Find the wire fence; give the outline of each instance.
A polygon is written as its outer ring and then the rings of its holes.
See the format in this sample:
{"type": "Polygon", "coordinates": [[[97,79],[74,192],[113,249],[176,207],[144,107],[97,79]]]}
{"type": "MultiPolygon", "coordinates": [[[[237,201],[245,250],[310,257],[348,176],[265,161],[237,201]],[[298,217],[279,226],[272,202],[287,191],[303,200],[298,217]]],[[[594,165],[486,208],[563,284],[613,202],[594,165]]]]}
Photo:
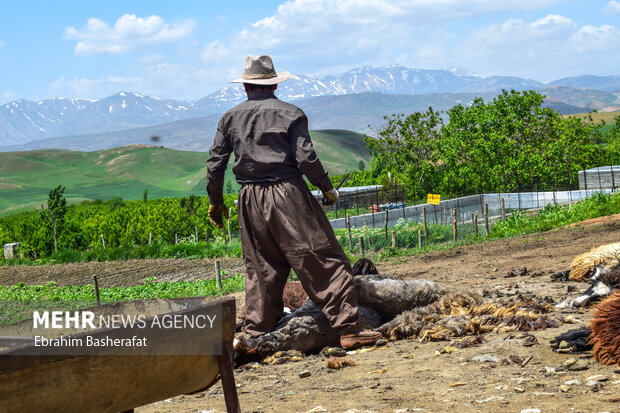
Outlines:
{"type": "MultiPolygon", "coordinates": [[[[579,189],[572,189],[561,191],[540,191],[509,193],[486,193],[443,200],[435,204],[406,205],[405,197],[406,191],[404,185],[393,185],[388,188],[378,186],[351,188],[343,192],[343,198],[333,210],[339,212],[340,217],[330,220],[333,229],[343,229],[364,230],[368,243],[372,246],[372,230],[381,230],[382,235],[374,236],[378,245],[387,245],[380,238],[390,241],[389,229],[399,225],[399,229],[392,234],[391,245],[401,247],[412,247],[431,242],[457,241],[475,235],[487,236],[496,223],[516,211],[530,211],[544,208],[548,205],[565,205],[580,201],[598,192],[607,193],[615,192],[616,182],[620,182],[620,166],[610,166],[581,171],[579,175],[579,189]],[[415,230],[420,232],[417,237],[413,234],[400,234],[404,231],[410,231],[415,224],[420,224],[415,230]],[[409,229],[405,229],[403,224],[409,224],[409,229]]],[[[359,241],[349,234],[349,243],[352,247],[359,241]]]]}

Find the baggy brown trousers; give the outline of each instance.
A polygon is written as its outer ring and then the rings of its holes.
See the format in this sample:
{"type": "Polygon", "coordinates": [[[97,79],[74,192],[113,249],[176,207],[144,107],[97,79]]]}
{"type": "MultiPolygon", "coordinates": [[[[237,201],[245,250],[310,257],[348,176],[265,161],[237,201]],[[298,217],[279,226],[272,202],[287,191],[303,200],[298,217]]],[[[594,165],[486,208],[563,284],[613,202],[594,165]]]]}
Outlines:
{"type": "Polygon", "coordinates": [[[246,300],[245,329],[249,334],[258,335],[271,331],[283,314],[283,290],[291,268],[295,271],[310,299],[319,306],[333,328],[338,329],[340,334],[354,333],[358,331],[357,297],[352,280],[351,268],[347,258],[338,242],[327,218],[302,178],[295,178],[284,181],[243,185],[239,192],[239,209],[238,216],[243,254],[246,270],[246,300]]]}

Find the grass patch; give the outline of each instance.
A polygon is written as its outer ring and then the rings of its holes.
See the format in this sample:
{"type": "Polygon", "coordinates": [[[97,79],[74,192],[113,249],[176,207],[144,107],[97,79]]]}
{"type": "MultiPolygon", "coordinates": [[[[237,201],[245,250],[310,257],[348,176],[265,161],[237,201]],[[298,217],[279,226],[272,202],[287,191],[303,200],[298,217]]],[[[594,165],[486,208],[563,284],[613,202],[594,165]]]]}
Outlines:
{"type": "MultiPolygon", "coordinates": [[[[25,285],[22,281],[12,286],[0,286],[0,324],[13,323],[31,317],[34,310],[46,310],[61,309],[65,311],[88,307],[94,305],[95,294],[93,285],[71,286],[58,286],[54,281],[41,285],[25,285]]],[[[154,277],[146,278],[141,285],[126,287],[119,286],[100,288],[100,297],[102,304],[151,298],[217,297],[232,294],[244,290],[244,274],[237,273],[233,276],[222,278],[222,289],[217,288],[215,279],[188,281],[170,281],[158,282],[154,277]]],[[[224,270],[222,274],[227,275],[224,270]]]]}
{"type": "Polygon", "coordinates": [[[505,221],[499,221],[494,225],[490,235],[491,238],[500,238],[513,237],[528,234],[542,232],[561,227],[573,223],[620,212],[620,194],[611,194],[595,193],[594,195],[575,204],[569,206],[549,205],[535,214],[531,214],[517,211],[508,216],[505,221]]]}
{"type": "Polygon", "coordinates": [[[153,258],[178,258],[193,259],[226,257],[239,259],[242,255],[240,241],[234,239],[226,245],[222,241],[206,243],[207,242],[173,244],[157,243],[141,246],[123,246],[87,251],[82,251],[67,249],[58,250],[48,257],[35,260],[18,258],[12,259],[0,260],[0,266],[25,265],[45,265],[67,263],[100,261],[98,262],[153,258]]]}

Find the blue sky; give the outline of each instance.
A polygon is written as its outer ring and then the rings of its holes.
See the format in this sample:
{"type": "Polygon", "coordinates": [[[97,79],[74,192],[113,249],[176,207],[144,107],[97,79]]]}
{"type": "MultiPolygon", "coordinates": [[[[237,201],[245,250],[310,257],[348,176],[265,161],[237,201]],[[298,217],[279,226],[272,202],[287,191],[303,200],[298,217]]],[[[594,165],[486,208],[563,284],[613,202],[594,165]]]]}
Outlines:
{"type": "Polygon", "coordinates": [[[164,98],[193,100],[206,96],[240,75],[245,55],[271,54],[277,69],[311,75],[337,74],[362,65],[380,66],[394,64],[423,69],[440,69],[458,66],[483,75],[519,76],[545,82],[564,77],[586,74],[620,75],[620,0],[591,1],[577,0],[393,0],[189,1],[32,1],[24,0],[20,2],[3,2],[0,18],[0,103],[22,98],[34,100],[59,96],[101,98],[123,90],[145,93],[164,98]]]}

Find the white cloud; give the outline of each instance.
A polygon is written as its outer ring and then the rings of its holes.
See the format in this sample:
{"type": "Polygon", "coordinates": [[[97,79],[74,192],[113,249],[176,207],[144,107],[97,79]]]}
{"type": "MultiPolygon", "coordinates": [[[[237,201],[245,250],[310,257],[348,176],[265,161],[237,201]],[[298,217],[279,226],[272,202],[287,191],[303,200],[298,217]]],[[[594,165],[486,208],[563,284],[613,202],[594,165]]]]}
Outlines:
{"type": "Polygon", "coordinates": [[[599,27],[588,25],[581,27],[571,38],[571,41],[575,50],[584,52],[588,52],[612,50],[616,50],[620,53],[620,29],[617,27],[609,25],[603,25],[599,27]]]}
{"type": "Polygon", "coordinates": [[[585,73],[598,73],[611,70],[615,71],[620,63],[620,28],[611,25],[594,26],[588,25],[580,27],[577,23],[563,16],[557,15],[549,15],[534,21],[527,21],[520,19],[511,19],[499,24],[493,24],[475,29],[461,45],[453,46],[444,51],[444,56],[471,70],[488,75],[496,74],[526,77],[544,81],[585,73]],[[594,67],[593,61],[598,62],[594,67]]]}
{"type": "Polygon", "coordinates": [[[222,86],[213,82],[214,73],[209,69],[200,68],[195,66],[191,67],[185,64],[181,65],[163,61],[149,65],[139,65],[139,69],[130,76],[110,76],[99,78],[83,78],[79,77],[69,78],[62,76],[49,85],[50,92],[55,96],[71,97],[100,98],[114,94],[120,91],[135,91],[162,98],[183,99],[193,100],[207,95],[222,86]]]}
{"type": "Polygon", "coordinates": [[[140,87],[143,80],[138,77],[130,77],[114,76],[98,79],[78,78],[68,79],[62,76],[50,85],[50,89],[55,96],[68,97],[101,98],[123,90],[127,90],[132,91],[137,90],[141,90],[140,87]]]}
{"type": "Polygon", "coordinates": [[[619,2],[615,0],[610,0],[607,4],[603,9],[605,13],[612,15],[620,15],[620,2],[619,2]]]}
{"type": "Polygon", "coordinates": [[[144,18],[127,14],[120,17],[112,27],[98,18],[90,18],[84,28],[78,29],[69,26],[65,32],[65,38],[74,40],[78,40],[74,48],[75,53],[79,55],[89,55],[105,53],[123,53],[134,50],[147,45],[154,45],[179,41],[191,34],[196,24],[193,20],[186,20],[175,24],[169,23],[159,16],[155,15],[144,18]]]}
{"type": "Polygon", "coordinates": [[[532,22],[527,22],[521,19],[511,19],[503,23],[490,25],[477,29],[473,31],[469,40],[472,51],[477,49],[479,53],[484,53],[486,50],[493,49],[499,44],[502,48],[508,45],[521,45],[527,48],[532,48],[541,47],[540,42],[545,42],[567,38],[573,31],[577,24],[566,17],[558,15],[549,15],[532,22]]]}
{"type": "MultiPolygon", "coordinates": [[[[231,38],[209,43],[203,50],[204,60],[226,64],[227,71],[234,66],[239,73],[245,55],[267,53],[277,56],[276,69],[308,72],[325,71],[327,67],[356,66],[354,65],[392,63],[399,57],[403,57],[402,51],[426,47],[430,43],[436,42],[434,36],[441,27],[467,18],[487,15],[491,13],[545,8],[561,0],[467,0],[291,0],[280,5],[274,15],[266,17],[243,29],[231,38]]],[[[424,65],[416,61],[417,67],[424,65]]]]}

